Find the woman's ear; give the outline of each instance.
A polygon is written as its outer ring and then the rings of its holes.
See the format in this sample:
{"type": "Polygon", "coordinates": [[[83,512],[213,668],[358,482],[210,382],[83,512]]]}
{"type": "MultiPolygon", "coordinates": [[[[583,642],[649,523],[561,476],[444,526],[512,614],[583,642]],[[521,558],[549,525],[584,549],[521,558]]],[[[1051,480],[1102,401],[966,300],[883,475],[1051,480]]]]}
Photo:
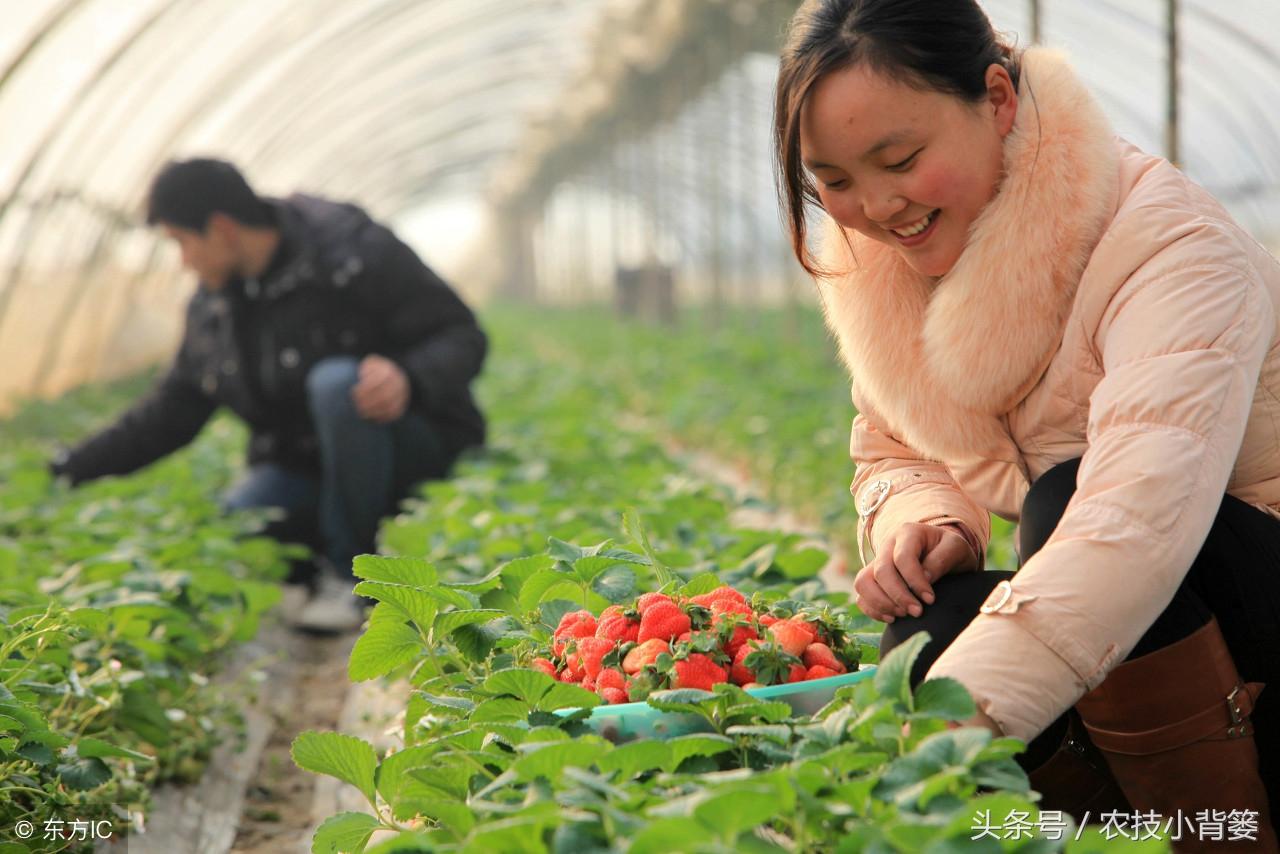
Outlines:
{"type": "Polygon", "coordinates": [[[987,89],[987,107],[993,111],[997,131],[1002,138],[1012,130],[1018,109],[1018,100],[1016,88],[1008,71],[1003,65],[993,63],[988,67],[985,80],[987,89]]]}

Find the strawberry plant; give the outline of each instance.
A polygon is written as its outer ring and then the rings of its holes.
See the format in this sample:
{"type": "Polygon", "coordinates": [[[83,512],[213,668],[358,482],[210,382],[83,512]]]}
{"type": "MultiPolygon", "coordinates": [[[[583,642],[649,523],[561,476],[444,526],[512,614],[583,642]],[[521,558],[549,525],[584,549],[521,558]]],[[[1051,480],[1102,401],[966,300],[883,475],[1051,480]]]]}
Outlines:
{"type": "MultiPolygon", "coordinates": [[[[679,326],[653,326],[620,319],[601,307],[544,310],[524,306],[491,311],[487,319],[496,337],[523,341],[522,346],[539,354],[540,362],[593,385],[599,406],[648,417],[686,444],[707,449],[738,466],[768,490],[769,497],[816,520],[857,566],[853,505],[847,490],[854,471],[848,455],[849,426],[855,413],[850,402],[848,378],[817,310],[809,307],[778,310],[755,308],[726,312],[716,329],[696,310],[687,311],[679,326]]],[[[1011,524],[993,516],[993,536],[986,560],[991,568],[1015,569],[1011,524]]]]}
{"type": "MultiPolygon", "coordinates": [[[[521,349],[544,333],[525,327],[488,371],[483,389],[495,426],[494,448],[460,466],[454,479],[429,486],[381,531],[381,555],[357,558],[358,590],[378,602],[350,660],[352,679],[403,678],[407,693],[396,748],[380,755],[371,744],[341,733],[306,732],[293,745],[298,766],[348,782],[362,793],[369,810],[332,816],[315,834],[314,852],[461,851],[1068,851],[1074,827],[1063,838],[973,839],[979,816],[1038,815],[1026,778],[1013,758],[1023,745],[979,729],[949,729],[975,712],[971,698],[951,680],[930,680],[911,691],[909,669],[927,637],[921,634],[879,663],[874,677],[843,689],[815,715],[797,715],[787,703],[763,700],[734,682],[734,666],[769,681],[864,666],[874,657],[874,625],[812,577],[826,556],[798,538],[733,526],[731,494],[689,476],[664,451],[654,425],[615,417],[623,405],[610,378],[557,359],[555,369],[521,349]],[[703,720],[705,732],[615,744],[596,730],[592,714],[620,697],[641,673],[663,669],[666,682],[647,686],[649,708],[703,720]],[[669,687],[683,677],[698,687],[669,687]]],[[[1089,832],[1086,851],[1113,849],[1089,832]]],[[[565,349],[568,335],[538,348],[565,349]]]]}
{"type": "Polygon", "coordinates": [[[996,739],[982,728],[949,729],[946,723],[973,714],[973,703],[961,686],[948,679],[927,680],[913,692],[908,685],[910,667],[928,637],[922,634],[885,657],[874,679],[842,690],[813,717],[795,718],[786,703],[762,701],[731,684],[657,692],[647,702],[658,710],[701,716],[710,732],[616,745],[594,733],[583,720],[599,697],[533,669],[495,669],[481,680],[431,678],[420,692],[422,716],[405,730],[405,746],[380,757],[366,741],[335,733],[306,732],[295,741],[293,755],[298,765],[356,786],[370,805],[368,813],[344,813],[326,820],[315,836],[312,850],[347,852],[436,851],[951,851],[1119,851],[1091,830],[1077,846],[1069,819],[1063,839],[974,840],[975,824],[983,815],[1039,816],[1014,755],[1023,745],[1015,739],[996,739]]]}
{"type": "MultiPolygon", "coordinates": [[[[286,549],[252,534],[259,522],[247,517],[225,518],[214,501],[244,438],[229,422],[217,422],[194,447],[132,477],[107,479],[72,490],[52,481],[45,466],[53,439],[72,439],[123,405],[138,390],[136,381],[119,386],[86,389],[54,402],[28,405],[3,426],[7,442],[0,454],[0,852],[18,820],[42,828],[46,819],[110,820],[118,831],[146,808],[148,788],[165,779],[195,780],[214,743],[234,731],[236,710],[209,685],[221,653],[256,634],[260,618],[278,599],[286,549]]],[[[42,832],[13,850],[67,850],[76,844],[42,839],[42,832]]]]}

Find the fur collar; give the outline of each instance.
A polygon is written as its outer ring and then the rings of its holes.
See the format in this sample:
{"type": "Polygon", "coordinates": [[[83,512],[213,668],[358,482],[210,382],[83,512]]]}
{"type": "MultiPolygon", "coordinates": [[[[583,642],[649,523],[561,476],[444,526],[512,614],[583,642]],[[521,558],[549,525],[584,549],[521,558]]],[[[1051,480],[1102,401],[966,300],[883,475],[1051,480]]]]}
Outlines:
{"type": "Polygon", "coordinates": [[[1000,418],[1026,396],[1043,375],[1058,348],[1082,273],[1111,215],[1118,186],[1118,157],[1111,129],[1099,106],[1059,52],[1035,47],[1023,54],[1018,116],[1004,143],[1004,175],[999,191],[973,224],[966,248],[952,271],[935,283],[911,269],[893,248],[846,231],[853,253],[832,222],[823,250],[825,268],[842,272],[818,283],[826,318],[852,376],[855,404],[871,409],[893,434],[928,457],[941,460],[978,456],[1007,460],[1009,437],[1000,418]]]}

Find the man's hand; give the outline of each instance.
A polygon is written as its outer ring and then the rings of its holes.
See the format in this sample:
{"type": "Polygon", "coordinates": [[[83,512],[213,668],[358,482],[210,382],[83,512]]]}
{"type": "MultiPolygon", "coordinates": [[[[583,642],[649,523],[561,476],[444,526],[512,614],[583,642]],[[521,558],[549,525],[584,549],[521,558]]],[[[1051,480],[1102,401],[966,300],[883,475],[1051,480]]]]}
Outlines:
{"type": "Polygon", "coordinates": [[[352,390],[352,398],[358,412],[363,418],[378,423],[388,423],[398,420],[406,411],[410,397],[410,384],[405,372],[394,362],[382,356],[374,354],[365,357],[360,363],[358,381],[352,390]]]}
{"type": "Polygon", "coordinates": [[[907,523],[898,528],[888,539],[875,559],[859,571],[854,581],[855,603],[871,618],[888,623],[901,616],[919,616],[923,609],[922,603],[931,605],[935,599],[931,583],[954,569],[975,569],[978,565],[977,556],[963,536],[948,526],[915,523],[907,523]]]}

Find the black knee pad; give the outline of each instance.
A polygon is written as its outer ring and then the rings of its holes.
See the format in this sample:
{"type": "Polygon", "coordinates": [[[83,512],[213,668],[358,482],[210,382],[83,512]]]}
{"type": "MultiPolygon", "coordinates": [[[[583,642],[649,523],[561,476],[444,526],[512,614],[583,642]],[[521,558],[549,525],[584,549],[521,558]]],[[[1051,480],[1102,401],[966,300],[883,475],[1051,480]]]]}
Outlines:
{"type": "Polygon", "coordinates": [[[880,646],[880,654],[882,658],[891,650],[921,630],[929,632],[930,639],[913,665],[910,680],[913,689],[921,682],[932,664],[978,613],[982,604],[1000,581],[1012,578],[1013,573],[1004,571],[983,571],[946,575],[933,584],[935,603],[924,606],[920,617],[899,617],[885,627],[880,646]]]}
{"type": "Polygon", "coordinates": [[[1059,523],[1071,498],[1076,490],[1077,477],[1081,459],[1076,458],[1064,462],[1048,470],[1032,484],[1023,503],[1018,532],[1019,556],[1024,563],[1045,544],[1059,523]]]}

